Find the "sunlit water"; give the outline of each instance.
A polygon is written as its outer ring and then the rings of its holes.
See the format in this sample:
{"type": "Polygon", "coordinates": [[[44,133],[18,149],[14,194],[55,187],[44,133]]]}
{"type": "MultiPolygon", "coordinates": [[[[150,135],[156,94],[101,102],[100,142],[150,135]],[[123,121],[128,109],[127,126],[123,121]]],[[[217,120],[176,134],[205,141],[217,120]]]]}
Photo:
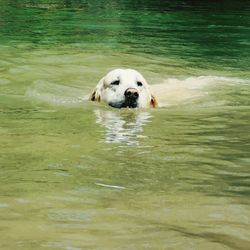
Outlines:
{"type": "Polygon", "coordinates": [[[250,249],[249,172],[250,161],[249,148],[250,46],[250,6],[244,1],[237,2],[197,4],[191,5],[184,1],[180,4],[161,1],[60,1],[0,1],[0,138],[1,142],[0,165],[0,249],[7,249],[229,249],[250,249]],[[116,109],[86,100],[89,94],[100,78],[110,70],[118,67],[134,68],[140,71],[151,85],[161,104],[161,108],[142,110],[116,109]]]}

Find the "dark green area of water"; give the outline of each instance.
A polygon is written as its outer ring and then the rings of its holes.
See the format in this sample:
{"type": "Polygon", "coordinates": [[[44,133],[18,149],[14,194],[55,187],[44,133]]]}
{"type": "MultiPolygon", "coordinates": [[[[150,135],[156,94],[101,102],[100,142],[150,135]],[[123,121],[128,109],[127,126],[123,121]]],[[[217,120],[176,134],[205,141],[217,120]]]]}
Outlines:
{"type": "Polygon", "coordinates": [[[1,43],[17,46],[21,43],[29,43],[30,47],[45,46],[73,46],[89,50],[109,51],[116,50],[131,53],[145,53],[172,58],[177,56],[195,65],[200,65],[205,68],[215,67],[219,64],[222,68],[226,67],[240,70],[249,68],[249,50],[250,24],[249,17],[250,5],[248,1],[225,1],[219,2],[213,1],[161,1],[0,1],[0,39],[1,43]]]}

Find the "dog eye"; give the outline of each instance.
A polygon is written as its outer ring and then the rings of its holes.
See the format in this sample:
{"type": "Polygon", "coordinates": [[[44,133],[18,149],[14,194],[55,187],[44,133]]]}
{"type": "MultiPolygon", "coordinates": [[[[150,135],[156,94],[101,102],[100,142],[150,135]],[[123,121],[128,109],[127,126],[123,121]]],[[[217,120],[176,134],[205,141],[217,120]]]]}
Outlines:
{"type": "Polygon", "coordinates": [[[138,81],[137,82],[137,86],[140,86],[138,87],[143,86],[142,82],[138,81]]]}
{"type": "Polygon", "coordinates": [[[119,85],[120,83],[120,81],[118,80],[111,82],[111,85],[119,85]]]}

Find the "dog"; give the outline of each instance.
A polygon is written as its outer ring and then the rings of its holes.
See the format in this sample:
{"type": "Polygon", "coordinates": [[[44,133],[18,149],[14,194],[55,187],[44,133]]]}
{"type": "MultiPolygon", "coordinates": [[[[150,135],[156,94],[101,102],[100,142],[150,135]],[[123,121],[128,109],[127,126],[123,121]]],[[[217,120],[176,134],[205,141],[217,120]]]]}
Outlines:
{"type": "Polygon", "coordinates": [[[150,92],[149,86],[144,78],[138,71],[131,69],[115,69],[110,72],[100,80],[96,87],[91,94],[89,99],[92,101],[102,101],[115,108],[154,108],[158,107],[158,103],[154,95],[150,92]]]}

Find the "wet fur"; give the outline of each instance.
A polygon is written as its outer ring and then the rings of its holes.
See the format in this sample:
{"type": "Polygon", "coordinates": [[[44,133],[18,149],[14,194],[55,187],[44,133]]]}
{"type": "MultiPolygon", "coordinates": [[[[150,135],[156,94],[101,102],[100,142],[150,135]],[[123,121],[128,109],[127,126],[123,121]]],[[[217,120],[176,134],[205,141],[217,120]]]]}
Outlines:
{"type": "Polygon", "coordinates": [[[117,69],[110,72],[105,76],[101,79],[93,91],[89,98],[92,101],[100,102],[102,101],[106,102],[111,106],[119,108],[123,107],[118,102],[122,103],[123,99],[123,95],[122,93],[123,89],[130,88],[137,88],[140,94],[138,102],[138,108],[155,108],[159,106],[156,97],[152,94],[146,81],[142,75],[138,71],[130,69],[117,69]],[[112,81],[117,79],[121,82],[122,87],[120,86],[111,86],[112,81]],[[139,81],[144,84],[140,87],[136,86],[135,83],[139,81]],[[114,90],[116,88],[117,94],[114,90]],[[113,88],[113,90],[109,90],[113,88]]]}

